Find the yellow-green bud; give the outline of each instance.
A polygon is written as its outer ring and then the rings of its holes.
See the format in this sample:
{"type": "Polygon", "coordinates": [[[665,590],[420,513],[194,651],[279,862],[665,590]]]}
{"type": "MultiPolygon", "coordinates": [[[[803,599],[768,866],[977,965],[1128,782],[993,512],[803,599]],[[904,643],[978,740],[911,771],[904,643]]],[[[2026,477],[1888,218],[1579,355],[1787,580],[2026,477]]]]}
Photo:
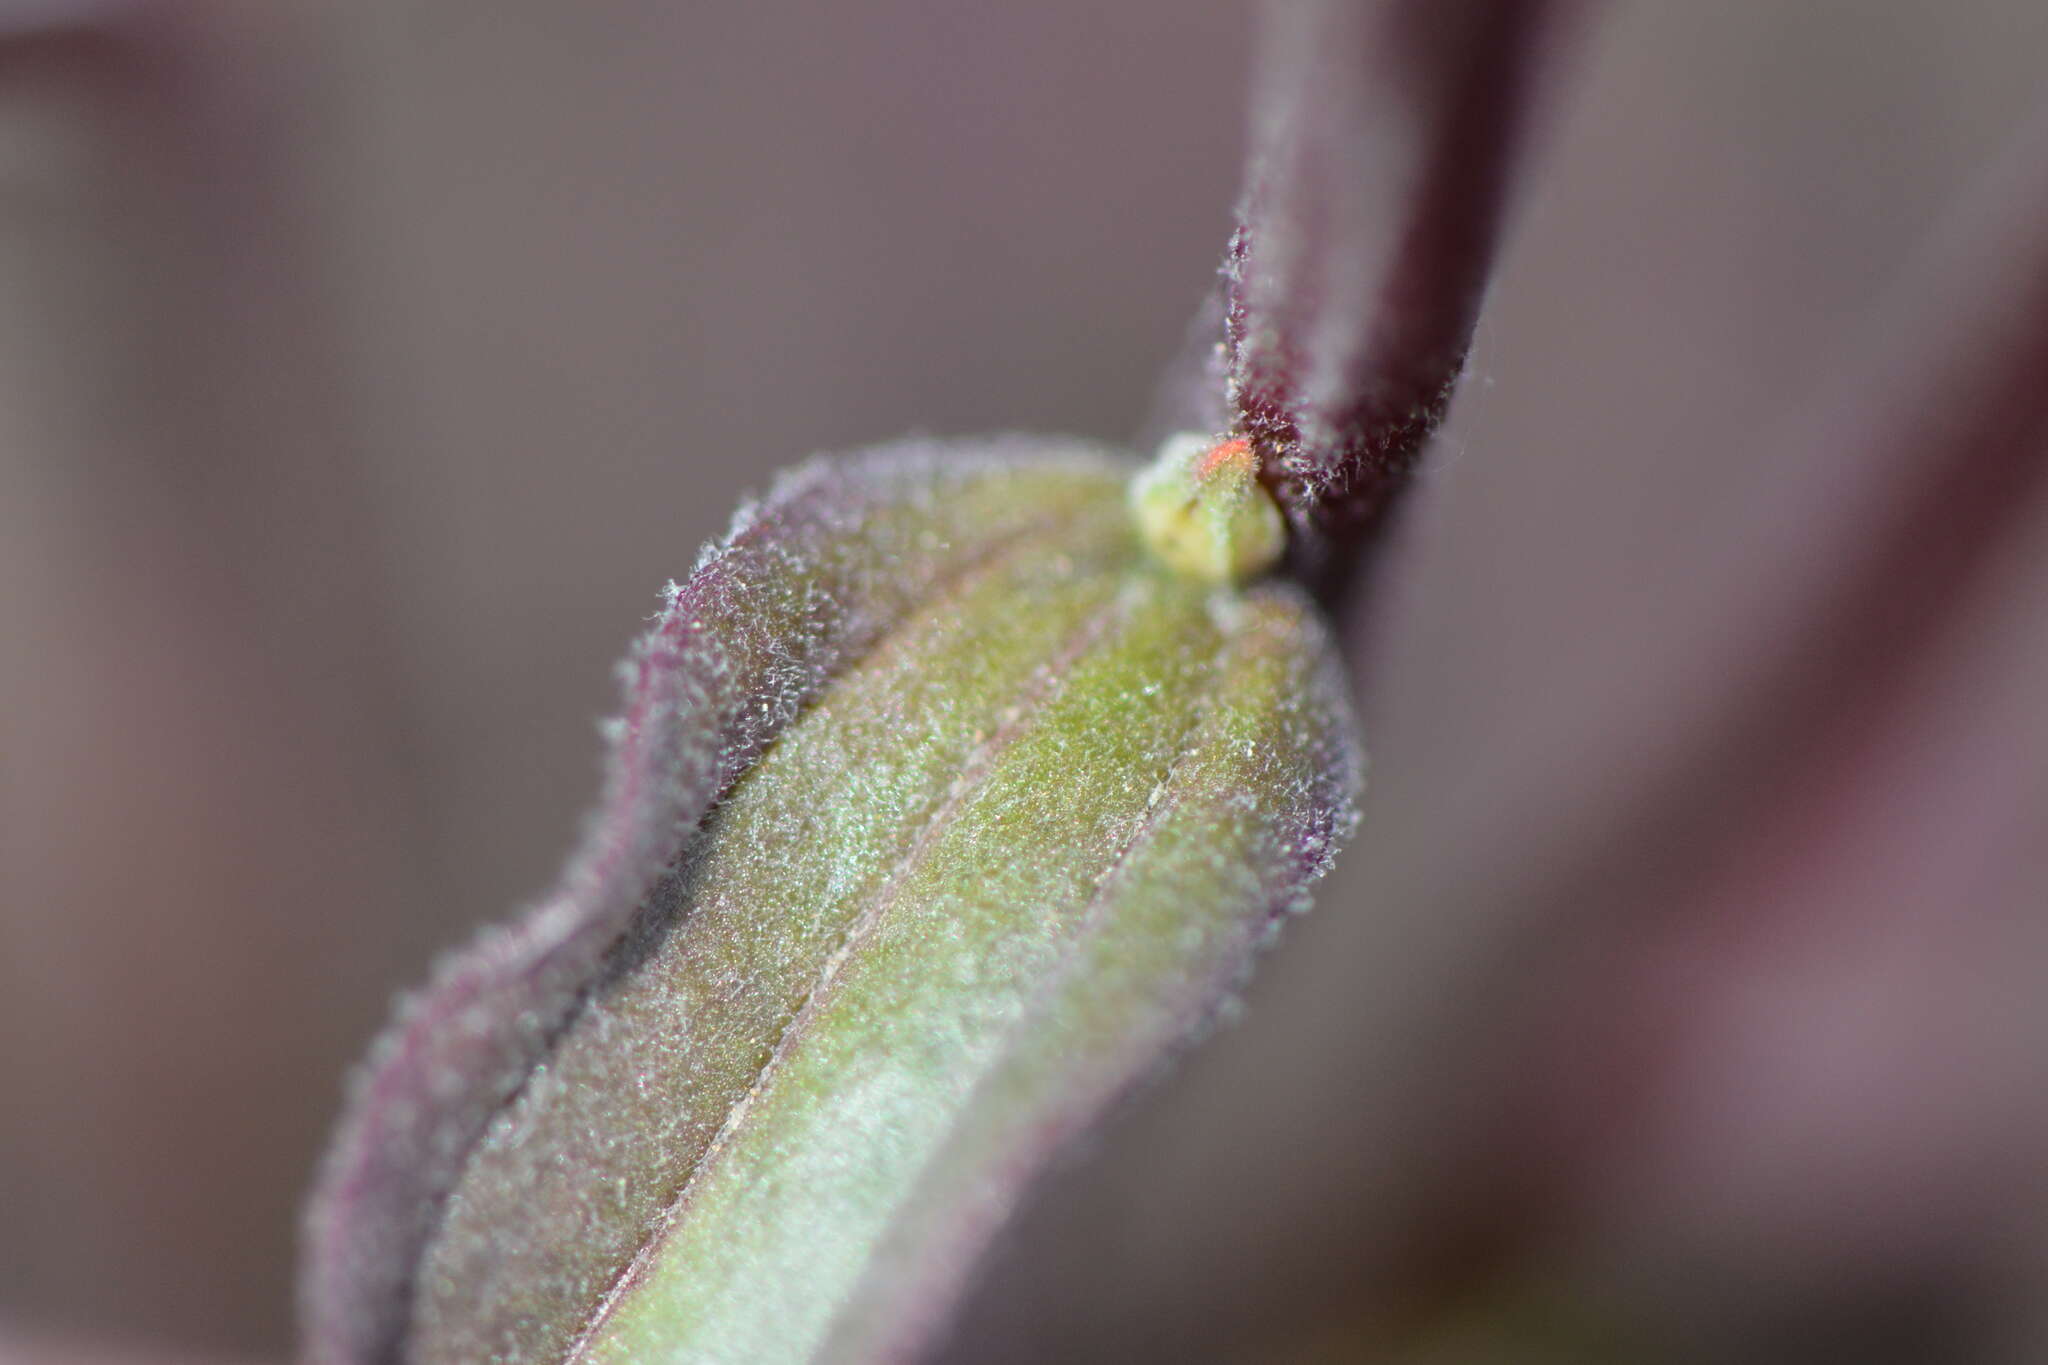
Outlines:
{"type": "Polygon", "coordinates": [[[1258,480],[1256,458],[1245,438],[1215,440],[1186,432],[1166,440],[1153,464],[1132,481],[1131,500],[1144,542],[1153,554],[1177,571],[1211,583],[1241,583],[1267,571],[1278,562],[1285,548],[1285,525],[1277,505],[1258,480]]]}

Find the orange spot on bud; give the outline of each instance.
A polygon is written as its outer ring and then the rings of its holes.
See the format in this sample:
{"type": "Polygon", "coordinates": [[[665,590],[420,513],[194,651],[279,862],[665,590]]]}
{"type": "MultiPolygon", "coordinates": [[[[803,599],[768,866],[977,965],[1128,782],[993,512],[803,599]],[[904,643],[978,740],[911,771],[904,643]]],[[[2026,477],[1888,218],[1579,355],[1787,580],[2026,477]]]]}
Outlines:
{"type": "Polygon", "coordinates": [[[1242,437],[1235,437],[1219,442],[1200,456],[1194,471],[1197,479],[1206,480],[1221,472],[1227,465],[1238,464],[1242,466],[1241,473],[1247,475],[1253,472],[1253,459],[1249,441],[1242,437]]]}

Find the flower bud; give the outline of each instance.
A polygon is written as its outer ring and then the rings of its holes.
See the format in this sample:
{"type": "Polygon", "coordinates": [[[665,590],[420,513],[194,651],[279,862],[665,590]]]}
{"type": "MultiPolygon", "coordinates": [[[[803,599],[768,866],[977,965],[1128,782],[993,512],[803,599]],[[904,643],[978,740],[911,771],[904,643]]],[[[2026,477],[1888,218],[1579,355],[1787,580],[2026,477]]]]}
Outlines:
{"type": "Polygon", "coordinates": [[[1285,547],[1285,527],[1278,507],[1259,483],[1249,441],[1241,437],[1213,443],[1191,433],[1168,440],[1154,464],[1132,481],[1132,504],[1144,541],[1173,569],[1211,583],[1230,583],[1252,578],[1278,564],[1285,547]]]}

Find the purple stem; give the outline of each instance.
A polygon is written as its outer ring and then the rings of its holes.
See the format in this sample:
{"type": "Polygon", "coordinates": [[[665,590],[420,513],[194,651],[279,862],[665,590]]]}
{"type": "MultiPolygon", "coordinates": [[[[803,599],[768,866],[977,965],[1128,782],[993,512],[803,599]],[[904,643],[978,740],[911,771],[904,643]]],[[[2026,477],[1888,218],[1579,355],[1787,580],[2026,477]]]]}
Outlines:
{"type": "Polygon", "coordinates": [[[1321,591],[1339,589],[1356,551],[1407,476],[1444,414],[1467,353],[1554,22],[1576,6],[1566,0],[1269,0],[1254,87],[1251,150],[1237,227],[1224,266],[1228,381],[1236,431],[1249,437],[1296,534],[1295,572],[1321,591]]]}

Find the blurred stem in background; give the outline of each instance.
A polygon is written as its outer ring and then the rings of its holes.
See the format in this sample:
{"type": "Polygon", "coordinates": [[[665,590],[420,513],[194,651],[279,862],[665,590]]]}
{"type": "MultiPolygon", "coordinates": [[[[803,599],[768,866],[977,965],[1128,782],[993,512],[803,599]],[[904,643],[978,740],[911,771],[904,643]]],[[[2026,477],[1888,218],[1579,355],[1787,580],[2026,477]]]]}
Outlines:
{"type": "Polygon", "coordinates": [[[288,1302],[290,1236],[310,1148],[327,1122],[329,1077],[395,972],[423,947],[415,933],[364,930],[365,906],[419,906],[418,814],[398,744],[406,729],[389,629],[389,555],[373,518],[329,314],[330,255],[303,149],[320,136],[318,68],[302,64],[290,16],[261,6],[103,6],[98,22],[63,24],[63,6],[42,6],[0,45],[0,588],[7,618],[0,821],[6,912],[0,919],[0,1069],[9,1118],[0,1127],[0,1278],[12,1311],[106,1327],[146,1323],[172,1339],[278,1341],[288,1302]]]}

